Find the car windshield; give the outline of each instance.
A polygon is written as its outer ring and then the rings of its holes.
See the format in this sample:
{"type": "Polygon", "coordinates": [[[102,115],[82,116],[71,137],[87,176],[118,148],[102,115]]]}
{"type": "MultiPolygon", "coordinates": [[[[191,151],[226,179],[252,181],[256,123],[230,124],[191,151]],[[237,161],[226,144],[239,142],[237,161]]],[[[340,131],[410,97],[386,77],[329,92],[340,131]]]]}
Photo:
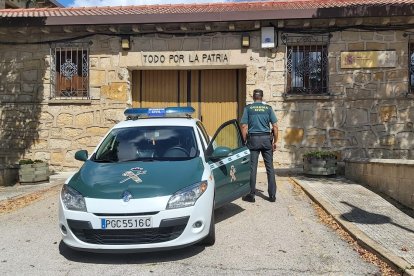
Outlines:
{"type": "Polygon", "coordinates": [[[143,127],[132,127],[116,129],[112,130],[103,141],[92,160],[96,162],[115,162],[138,161],[148,161],[159,160],[163,161],[180,160],[184,160],[191,159],[199,155],[194,132],[192,127],[174,126],[145,126],[143,127]]]}

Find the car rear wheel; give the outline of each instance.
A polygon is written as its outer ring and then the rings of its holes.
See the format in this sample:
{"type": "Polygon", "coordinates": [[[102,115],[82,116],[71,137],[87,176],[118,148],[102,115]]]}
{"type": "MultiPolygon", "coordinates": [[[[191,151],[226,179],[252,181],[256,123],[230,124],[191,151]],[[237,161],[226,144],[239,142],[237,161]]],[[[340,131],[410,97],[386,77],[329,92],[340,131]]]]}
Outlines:
{"type": "Polygon", "coordinates": [[[201,242],[203,245],[210,246],[214,245],[215,241],[215,228],[214,211],[214,206],[212,212],[211,216],[211,220],[210,224],[209,233],[201,242]]]}

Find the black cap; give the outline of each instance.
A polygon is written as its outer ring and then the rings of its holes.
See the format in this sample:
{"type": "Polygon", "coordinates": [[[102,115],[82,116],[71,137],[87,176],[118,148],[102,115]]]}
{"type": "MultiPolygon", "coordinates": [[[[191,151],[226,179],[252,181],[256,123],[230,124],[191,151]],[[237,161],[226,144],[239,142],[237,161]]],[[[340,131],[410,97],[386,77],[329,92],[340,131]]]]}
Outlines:
{"type": "Polygon", "coordinates": [[[255,89],[253,92],[253,96],[258,96],[263,97],[263,90],[259,89],[255,89]]]}

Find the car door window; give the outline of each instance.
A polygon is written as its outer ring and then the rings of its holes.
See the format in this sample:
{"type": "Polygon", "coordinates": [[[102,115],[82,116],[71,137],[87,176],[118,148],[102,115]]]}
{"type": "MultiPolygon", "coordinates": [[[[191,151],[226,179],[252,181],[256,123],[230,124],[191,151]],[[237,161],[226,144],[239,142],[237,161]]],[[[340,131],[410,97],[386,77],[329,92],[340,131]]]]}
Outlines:
{"type": "Polygon", "coordinates": [[[250,158],[250,153],[247,147],[243,146],[240,129],[237,120],[232,120],[225,123],[219,128],[209,144],[205,153],[207,159],[213,174],[215,182],[215,206],[217,207],[236,199],[248,193],[250,189],[249,181],[250,177],[250,166],[249,162],[250,158]]]}
{"type": "Polygon", "coordinates": [[[214,148],[219,147],[225,147],[229,148],[233,151],[241,147],[242,145],[239,132],[238,126],[234,124],[231,124],[227,125],[219,131],[214,139],[214,148]]]}

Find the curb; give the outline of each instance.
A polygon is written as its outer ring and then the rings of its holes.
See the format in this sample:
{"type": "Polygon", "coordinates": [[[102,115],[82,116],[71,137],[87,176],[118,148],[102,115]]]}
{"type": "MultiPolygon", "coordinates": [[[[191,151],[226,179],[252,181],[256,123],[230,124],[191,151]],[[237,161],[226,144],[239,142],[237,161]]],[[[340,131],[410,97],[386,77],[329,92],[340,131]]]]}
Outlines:
{"type": "Polygon", "coordinates": [[[314,193],[299,180],[294,177],[289,177],[289,179],[302,188],[303,191],[317,204],[321,207],[329,214],[334,218],[336,222],[340,225],[356,240],[358,244],[365,248],[375,252],[382,257],[385,261],[394,266],[399,268],[403,273],[403,275],[414,276],[414,267],[409,263],[403,259],[397,256],[391,252],[386,248],[376,242],[363,232],[360,230],[353,224],[341,218],[341,213],[336,210],[333,206],[318,195],[314,193]]]}
{"type": "Polygon", "coordinates": [[[55,187],[60,185],[61,183],[56,182],[56,183],[51,184],[48,186],[26,192],[21,192],[23,193],[4,199],[0,199],[0,203],[3,203],[9,201],[17,200],[21,198],[29,196],[33,194],[46,192],[47,191],[55,187]]]}

